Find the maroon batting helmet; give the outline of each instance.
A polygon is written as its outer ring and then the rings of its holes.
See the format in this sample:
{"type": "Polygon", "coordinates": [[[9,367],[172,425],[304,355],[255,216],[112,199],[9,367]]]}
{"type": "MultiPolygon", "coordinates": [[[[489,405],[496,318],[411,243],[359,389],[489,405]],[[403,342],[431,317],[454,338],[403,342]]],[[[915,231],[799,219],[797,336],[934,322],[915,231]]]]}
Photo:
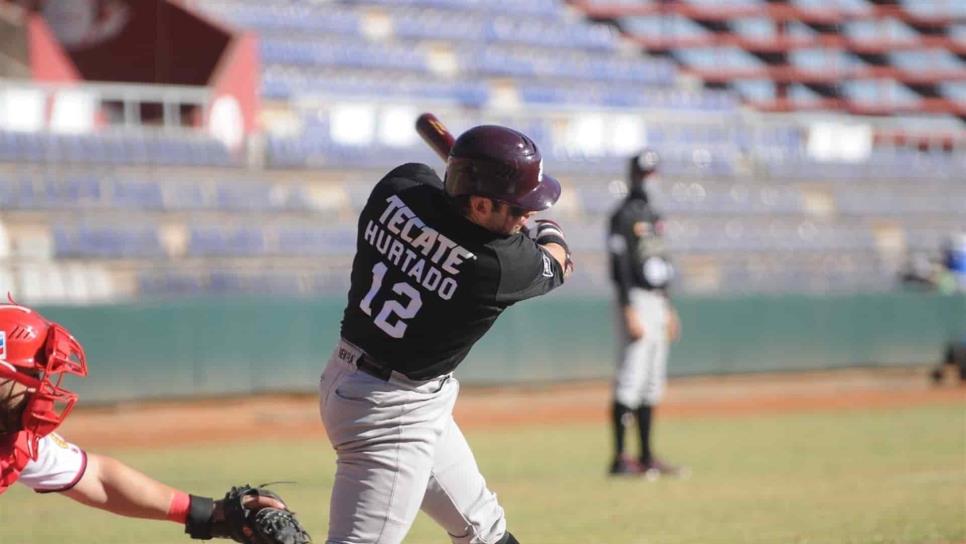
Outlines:
{"type": "Polygon", "coordinates": [[[502,201],[527,211],[538,211],[550,208],[558,199],[562,190],[556,178],[543,174],[543,165],[541,153],[534,142],[524,134],[506,127],[491,125],[484,125],[471,128],[456,139],[448,157],[445,180],[445,190],[451,196],[474,195],[487,197],[502,201]]]}

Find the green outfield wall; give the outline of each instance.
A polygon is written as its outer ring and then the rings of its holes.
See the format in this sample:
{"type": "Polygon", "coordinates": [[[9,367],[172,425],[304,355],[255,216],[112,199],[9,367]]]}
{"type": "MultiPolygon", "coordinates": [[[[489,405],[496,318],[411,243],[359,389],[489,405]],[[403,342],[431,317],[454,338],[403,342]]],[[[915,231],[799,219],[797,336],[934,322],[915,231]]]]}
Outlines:
{"type": "MultiPolygon", "coordinates": [[[[90,378],[71,382],[87,403],[178,396],[219,395],[266,391],[313,391],[322,367],[337,337],[344,297],[301,300],[225,298],[77,307],[41,307],[43,314],[69,327],[87,348],[90,378]]],[[[822,297],[808,296],[682,297],[676,300],[683,326],[683,339],[672,347],[669,368],[672,375],[705,374],[812,369],[869,365],[899,365],[938,362],[945,341],[966,333],[966,295],[897,293],[822,297]]],[[[457,372],[463,382],[479,384],[599,378],[612,376],[616,350],[612,300],[602,297],[578,297],[563,292],[520,304],[505,313],[457,372]]]]}

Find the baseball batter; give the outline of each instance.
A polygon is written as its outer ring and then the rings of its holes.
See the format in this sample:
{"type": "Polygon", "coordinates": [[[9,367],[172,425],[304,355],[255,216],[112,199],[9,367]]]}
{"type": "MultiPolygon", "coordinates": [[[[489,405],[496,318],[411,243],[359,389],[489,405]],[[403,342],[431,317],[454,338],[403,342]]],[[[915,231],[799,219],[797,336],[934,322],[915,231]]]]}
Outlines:
{"type": "Polygon", "coordinates": [[[395,168],[376,184],[359,218],[357,246],[341,337],[320,380],[320,412],[330,441],[338,457],[330,508],[329,544],[395,544],[402,541],[421,508],[444,529],[455,544],[510,544],[519,542],[508,532],[503,509],[483,478],[467,443],[451,414],[460,387],[452,372],[505,309],[519,301],[544,294],[561,285],[572,268],[567,245],[559,226],[550,221],[538,221],[530,237],[523,225],[534,212],[551,207],[560,196],[560,183],[543,172],[542,158],[534,142],[519,132],[500,126],[477,126],[457,138],[449,155],[444,183],[428,165],[408,163],[395,168]]]}
{"type": "Polygon", "coordinates": [[[278,496],[270,492],[249,487],[233,488],[222,501],[191,495],[168,486],[110,457],[88,453],[53,432],[69,414],[77,399],[76,395],[60,385],[65,375],[85,376],[87,372],[86,356],[82,347],[66,329],[26,307],[10,304],[0,306],[0,496],[17,481],[40,493],[59,493],[83,504],[128,517],[172,521],[184,525],[186,534],[198,539],[231,538],[237,541],[264,544],[310,544],[311,539],[278,496]]]}
{"type": "Polygon", "coordinates": [[[667,293],[667,288],[674,276],[674,269],[666,254],[662,238],[663,221],[649,204],[645,182],[658,168],[659,156],[652,150],[645,150],[629,160],[629,194],[611,216],[608,241],[612,278],[616,288],[618,313],[617,325],[620,347],[618,366],[614,387],[612,417],[615,445],[615,456],[610,468],[611,475],[642,474],[652,477],[663,475],[680,475],[683,471],[658,459],[651,451],[651,429],[654,412],[664,393],[669,340],[678,338],[679,321],[667,293]],[[625,427],[636,418],[642,452],[636,461],[625,453],[625,427]]]}

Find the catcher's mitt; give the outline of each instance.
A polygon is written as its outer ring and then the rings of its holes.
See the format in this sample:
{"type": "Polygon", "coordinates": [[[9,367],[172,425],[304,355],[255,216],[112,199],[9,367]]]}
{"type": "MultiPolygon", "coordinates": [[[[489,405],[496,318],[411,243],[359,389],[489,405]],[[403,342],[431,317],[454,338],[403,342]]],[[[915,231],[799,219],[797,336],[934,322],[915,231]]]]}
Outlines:
{"type": "Polygon", "coordinates": [[[237,542],[245,544],[311,544],[311,538],[294,513],[288,510],[264,505],[261,498],[273,499],[284,505],[284,501],[276,494],[267,490],[263,486],[255,487],[247,485],[232,487],[220,502],[222,516],[216,515],[216,502],[207,498],[192,496],[185,532],[195,539],[230,538],[237,542]]]}

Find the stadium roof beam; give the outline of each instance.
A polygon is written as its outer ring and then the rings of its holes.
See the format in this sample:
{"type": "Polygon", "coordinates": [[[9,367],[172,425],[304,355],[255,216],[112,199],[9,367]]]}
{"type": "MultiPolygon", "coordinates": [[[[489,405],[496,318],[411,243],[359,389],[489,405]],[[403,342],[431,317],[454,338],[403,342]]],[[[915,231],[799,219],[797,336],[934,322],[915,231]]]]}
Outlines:
{"type": "Polygon", "coordinates": [[[917,41],[884,39],[868,40],[857,40],[834,34],[817,34],[813,37],[781,35],[757,39],[730,33],[711,33],[701,36],[675,37],[633,34],[628,36],[630,40],[642,47],[655,51],[694,47],[736,46],[751,52],[785,52],[798,49],[822,48],[866,54],[881,54],[895,51],[922,50],[936,48],[946,49],[955,54],[966,55],[966,44],[958,42],[947,36],[921,36],[917,41]]]}
{"type": "Polygon", "coordinates": [[[591,17],[603,19],[627,16],[675,14],[697,20],[714,21],[724,21],[742,17],[765,16],[774,20],[799,21],[808,23],[839,24],[849,21],[860,20],[874,20],[886,17],[893,17],[907,23],[920,27],[944,27],[957,21],[955,17],[944,15],[926,16],[912,13],[898,5],[875,5],[869,4],[868,9],[860,11],[826,8],[803,8],[795,5],[769,3],[762,6],[737,6],[699,5],[680,2],[670,2],[658,4],[630,5],[617,3],[611,4],[602,4],[585,0],[576,0],[571,3],[591,17]]]}
{"type": "Polygon", "coordinates": [[[724,67],[709,68],[682,67],[683,71],[698,76],[706,82],[719,83],[727,83],[734,80],[747,79],[767,79],[778,82],[829,84],[854,79],[891,79],[903,83],[925,85],[956,81],[966,81],[966,72],[959,70],[934,70],[919,72],[904,71],[893,66],[870,66],[855,68],[839,68],[833,65],[815,69],[806,69],[789,65],[730,68],[724,67]]]}

